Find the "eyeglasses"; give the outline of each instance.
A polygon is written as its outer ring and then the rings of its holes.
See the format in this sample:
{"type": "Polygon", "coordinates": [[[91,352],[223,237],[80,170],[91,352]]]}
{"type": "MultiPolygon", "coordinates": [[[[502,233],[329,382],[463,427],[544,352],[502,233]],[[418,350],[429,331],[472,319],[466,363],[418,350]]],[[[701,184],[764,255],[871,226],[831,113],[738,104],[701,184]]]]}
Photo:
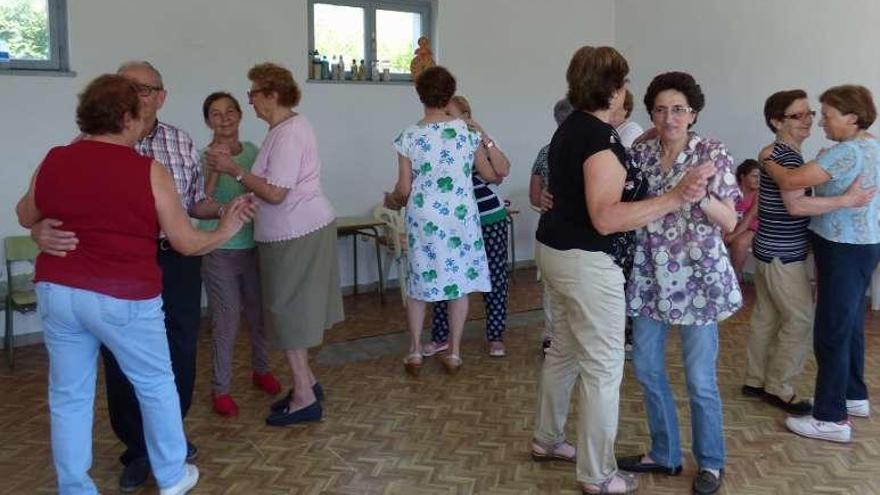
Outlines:
{"type": "Polygon", "coordinates": [[[815,118],[816,112],[811,110],[807,111],[793,114],[788,114],[784,115],[784,119],[797,120],[801,121],[810,118],[815,118]]]}
{"type": "Polygon", "coordinates": [[[255,95],[259,94],[263,94],[265,95],[269,90],[266,88],[255,88],[248,91],[247,90],[247,94],[248,98],[252,100],[255,95]]]}
{"type": "Polygon", "coordinates": [[[660,106],[654,107],[651,112],[654,116],[661,116],[667,114],[671,114],[676,117],[682,117],[689,114],[693,112],[693,110],[691,107],[684,105],[675,105],[671,107],[660,106]]]}
{"type": "Polygon", "coordinates": [[[155,92],[159,92],[165,89],[161,86],[154,86],[146,84],[140,83],[135,83],[137,94],[141,97],[147,97],[151,96],[155,92]]]}

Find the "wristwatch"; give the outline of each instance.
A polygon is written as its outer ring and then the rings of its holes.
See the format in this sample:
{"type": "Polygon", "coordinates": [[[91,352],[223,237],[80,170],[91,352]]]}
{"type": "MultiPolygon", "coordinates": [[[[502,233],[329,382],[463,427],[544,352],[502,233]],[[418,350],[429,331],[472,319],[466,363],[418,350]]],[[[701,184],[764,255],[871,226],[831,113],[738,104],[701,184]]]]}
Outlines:
{"type": "Polygon", "coordinates": [[[706,193],[704,197],[698,202],[698,206],[702,209],[708,208],[709,203],[714,195],[714,194],[711,190],[709,185],[707,183],[706,189],[706,193]]]}
{"type": "Polygon", "coordinates": [[[707,193],[707,195],[702,198],[698,203],[698,205],[701,209],[705,209],[708,206],[712,196],[711,195],[707,193]]]}
{"type": "Polygon", "coordinates": [[[243,180],[245,174],[242,172],[234,178],[235,181],[239,183],[241,183],[243,180]]]}

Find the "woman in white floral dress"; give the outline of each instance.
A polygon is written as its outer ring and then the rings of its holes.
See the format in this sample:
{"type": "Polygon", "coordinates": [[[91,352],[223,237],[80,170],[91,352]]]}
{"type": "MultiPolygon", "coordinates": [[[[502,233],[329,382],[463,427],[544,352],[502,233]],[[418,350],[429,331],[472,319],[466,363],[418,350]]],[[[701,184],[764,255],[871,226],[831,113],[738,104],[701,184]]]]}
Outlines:
{"type": "Polygon", "coordinates": [[[455,78],[445,68],[437,66],[426,70],[416,79],[416,89],[424,108],[424,118],[403,130],[394,142],[399,161],[399,177],[393,192],[386,196],[385,205],[394,208],[406,206],[406,227],[408,243],[407,314],[411,338],[409,353],[403,362],[408,373],[418,375],[422,362],[420,339],[427,302],[449,301],[449,318],[452,336],[450,352],[442,358],[443,366],[452,374],[461,367],[460,344],[468,307],[467,294],[471,292],[491,292],[491,287],[478,210],[471,180],[472,168],[492,170],[484,151],[479,148],[480,134],[469,129],[465,121],[447,116],[445,109],[456,88],[455,78]]]}

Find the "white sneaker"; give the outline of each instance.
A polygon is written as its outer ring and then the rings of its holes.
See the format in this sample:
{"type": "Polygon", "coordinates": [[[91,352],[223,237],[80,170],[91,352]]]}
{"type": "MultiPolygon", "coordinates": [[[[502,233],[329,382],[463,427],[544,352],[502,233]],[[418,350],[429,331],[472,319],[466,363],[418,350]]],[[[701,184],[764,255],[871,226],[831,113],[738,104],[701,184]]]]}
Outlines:
{"type": "Polygon", "coordinates": [[[786,427],[793,432],[797,434],[805,437],[841,443],[848,443],[851,439],[851,425],[847,422],[842,424],[833,422],[827,422],[818,420],[810,416],[802,416],[800,417],[788,417],[785,422],[786,427]]]}
{"type": "Polygon", "coordinates": [[[178,483],[171,487],[160,489],[160,495],[183,495],[187,493],[196,486],[199,478],[199,473],[198,468],[194,465],[186,463],[185,468],[185,475],[178,483]]]}
{"type": "Polygon", "coordinates": [[[846,400],[847,413],[851,416],[862,417],[868,417],[870,414],[870,405],[869,400],[846,400]]]}

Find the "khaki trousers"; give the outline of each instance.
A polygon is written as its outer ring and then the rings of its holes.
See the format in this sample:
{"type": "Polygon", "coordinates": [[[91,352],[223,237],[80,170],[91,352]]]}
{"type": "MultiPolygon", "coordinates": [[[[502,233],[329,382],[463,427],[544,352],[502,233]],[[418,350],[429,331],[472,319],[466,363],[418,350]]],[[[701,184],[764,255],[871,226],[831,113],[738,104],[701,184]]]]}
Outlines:
{"type": "Polygon", "coordinates": [[[619,390],[623,374],[625,310],[624,281],[622,271],[606,253],[577,250],[559,251],[538,243],[536,258],[549,297],[553,326],[552,345],[547,351],[541,372],[535,434],[535,440],[548,447],[562,442],[573,389],[578,385],[577,454],[577,480],[584,483],[598,483],[613,475],[617,470],[614,452],[614,444],[618,426],[619,404],[619,390]]]}
{"type": "Polygon", "coordinates": [[[764,388],[766,392],[788,401],[795,394],[792,382],[803,369],[805,358],[812,344],[813,312],[812,291],[805,262],[793,262],[786,264],[775,258],[769,263],[756,260],[755,284],[756,294],[756,303],[751,316],[751,332],[747,349],[747,362],[746,385],[764,388]]]}

